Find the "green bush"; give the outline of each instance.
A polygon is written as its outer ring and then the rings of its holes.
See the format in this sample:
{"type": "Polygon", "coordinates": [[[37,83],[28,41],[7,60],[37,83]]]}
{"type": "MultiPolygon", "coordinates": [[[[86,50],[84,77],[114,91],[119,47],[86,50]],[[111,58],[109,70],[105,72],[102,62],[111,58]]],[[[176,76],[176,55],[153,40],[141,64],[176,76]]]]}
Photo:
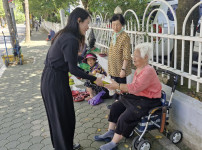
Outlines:
{"type": "Polygon", "coordinates": [[[48,16],[47,18],[47,22],[48,21],[56,23],[60,23],[60,14],[58,12],[57,14],[53,14],[48,16]]]}
{"type": "Polygon", "coordinates": [[[16,13],[15,12],[15,16],[16,24],[20,24],[25,22],[25,17],[24,13],[20,12],[16,13]]]}

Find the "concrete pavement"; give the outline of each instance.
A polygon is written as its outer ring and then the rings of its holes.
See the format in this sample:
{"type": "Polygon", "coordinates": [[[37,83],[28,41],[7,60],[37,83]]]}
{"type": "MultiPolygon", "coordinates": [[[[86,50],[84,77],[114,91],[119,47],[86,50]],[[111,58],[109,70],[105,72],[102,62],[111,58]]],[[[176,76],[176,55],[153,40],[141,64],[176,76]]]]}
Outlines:
{"type": "MultiPolygon", "coordinates": [[[[42,30],[38,32],[33,31],[32,37],[32,41],[29,45],[25,44],[21,44],[25,62],[22,66],[18,65],[14,66],[10,66],[5,70],[0,79],[0,150],[53,150],[51,143],[48,124],[45,110],[40,91],[40,79],[43,67],[44,67],[43,63],[48,49],[51,43],[46,41],[47,33],[42,30]]],[[[85,101],[75,103],[76,121],[75,142],[79,142],[82,146],[81,150],[98,150],[99,148],[105,142],[97,142],[92,139],[97,134],[101,134],[106,132],[108,126],[107,117],[109,111],[106,106],[107,105],[112,103],[113,99],[107,99],[105,102],[97,106],[91,106],[85,101]]],[[[175,150],[179,149],[170,142],[159,133],[145,135],[145,138],[151,141],[152,145],[152,150],[175,150]],[[159,141],[159,136],[160,138],[163,141],[159,141]]],[[[130,149],[133,138],[122,140],[118,147],[119,150],[128,150],[130,149]]]]}

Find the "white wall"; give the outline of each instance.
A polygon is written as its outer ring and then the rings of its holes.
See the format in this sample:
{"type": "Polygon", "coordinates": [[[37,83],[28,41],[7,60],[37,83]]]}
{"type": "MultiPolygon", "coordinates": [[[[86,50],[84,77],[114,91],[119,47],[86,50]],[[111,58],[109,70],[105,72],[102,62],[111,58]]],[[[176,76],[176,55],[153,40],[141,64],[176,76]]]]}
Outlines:
{"type": "MultiPolygon", "coordinates": [[[[202,150],[202,103],[199,101],[193,98],[178,91],[176,91],[174,95],[172,106],[172,108],[170,112],[170,126],[174,129],[182,131],[184,137],[183,138],[183,142],[187,145],[193,150],[202,150]]],[[[167,94],[170,98],[169,92],[170,94],[171,88],[165,85],[163,85],[163,89],[167,94]]]]}

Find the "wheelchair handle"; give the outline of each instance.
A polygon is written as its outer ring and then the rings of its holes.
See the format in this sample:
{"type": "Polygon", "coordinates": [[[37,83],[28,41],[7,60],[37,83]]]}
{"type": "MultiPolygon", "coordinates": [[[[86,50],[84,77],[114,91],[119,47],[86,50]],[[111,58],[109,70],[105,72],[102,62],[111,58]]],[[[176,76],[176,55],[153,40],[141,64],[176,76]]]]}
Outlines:
{"type": "Polygon", "coordinates": [[[159,68],[155,71],[159,72],[169,75],[175,76],[179,76],[177,74],[170,71],[163,69],[159,68]]]}
{"type": "Polygon", "coordinates": [[[160,73],[169,75],[173,76],[173,79],[174,85],[172,89],[173,93],[175,91],[176,87],[179,77],[178,75],[170,71],[159,68],[156,70],[158,74],[159,71],[160,73]]]}
{"type": "Polygon", "coordinates": [[[174,79],[173,78],[174,82],[173,80],[174,84],[172,88],[172,92],[176,92],[175,91],[177,84],[179,76],[177,75],[173,77],[174,79]]]}

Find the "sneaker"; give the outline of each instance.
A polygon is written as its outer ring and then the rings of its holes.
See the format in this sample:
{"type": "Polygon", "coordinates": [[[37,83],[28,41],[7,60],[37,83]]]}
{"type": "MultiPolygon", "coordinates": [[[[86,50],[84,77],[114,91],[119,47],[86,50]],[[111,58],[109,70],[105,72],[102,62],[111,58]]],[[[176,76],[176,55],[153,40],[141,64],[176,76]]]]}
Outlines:
{"type": "Polygon", "coordinates": [[[73,150],[77,150],[81,147],[79,143],[74,143],[73,148],[73,150]]]}
{"type": "Polygon", "coordinates": [[[111,106],[113,105],[108,105],[107,108],[110,109],[111,109],[111,106]]]}

